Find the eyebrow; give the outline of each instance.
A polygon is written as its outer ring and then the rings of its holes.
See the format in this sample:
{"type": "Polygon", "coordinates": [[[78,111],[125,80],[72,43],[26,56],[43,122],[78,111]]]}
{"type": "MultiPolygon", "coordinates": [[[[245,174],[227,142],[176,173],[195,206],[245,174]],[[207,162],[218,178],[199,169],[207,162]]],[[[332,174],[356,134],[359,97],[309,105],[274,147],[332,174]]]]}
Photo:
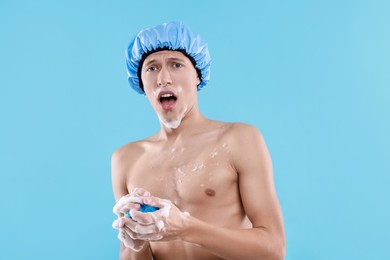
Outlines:
{"type": "MultiPolygon", "coordinates": [[[[175,57],[168,57],[167,60],[172,61],[176,61],[183,62],[184,64],[185,60],[184,59],[175,57]]],[[[156,62],[158,60],[156,59],[152,59],[150,60],[145,63],[144,62],[144,66],[148,66],[152,63],[156,62]]]]}
{"type": "Polygon", "coordinates": [[[169,57],[168,60],[175,61],[180,61],[184,62],[185,60],[183,58],[169,57]]]}

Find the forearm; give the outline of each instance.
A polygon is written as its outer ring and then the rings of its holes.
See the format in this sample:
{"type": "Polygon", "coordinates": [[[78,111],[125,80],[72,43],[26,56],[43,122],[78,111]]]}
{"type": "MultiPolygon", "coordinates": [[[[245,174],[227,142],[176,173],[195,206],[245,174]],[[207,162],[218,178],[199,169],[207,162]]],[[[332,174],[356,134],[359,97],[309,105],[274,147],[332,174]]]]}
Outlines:
{"type": "Polygon", "coordinates": [[[145,246],[145,248],[138,252],[135,251],[126,247],[121,243],[120,251],[119,260],[152,260],[152,254],[149,246],[145,246]]]}
{"type": "Polygon", "coordinates": [[[182,239],[187,242],[196,244],[225,259],[260,259],[279,260],[284,258],[285,245],[283,233],[279,234],[275,232],[271,232],[261,228],[241,229],[231,229],[216,227],[201,221],[194,218],[189,219],[188,227],[183,235],[182,239]]]}

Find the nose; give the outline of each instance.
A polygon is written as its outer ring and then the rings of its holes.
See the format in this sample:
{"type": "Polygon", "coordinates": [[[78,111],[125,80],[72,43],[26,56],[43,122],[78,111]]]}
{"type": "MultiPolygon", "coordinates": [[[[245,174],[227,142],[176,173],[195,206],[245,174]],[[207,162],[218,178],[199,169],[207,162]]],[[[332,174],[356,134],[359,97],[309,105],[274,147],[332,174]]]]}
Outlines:
{"type": "Polygon", "coordinates": [[[158,86],[167,86],[168,84],[172,84],[172,81],[170,73],[168,69],[164,66],[163,66],[160,71],[158,75],[158,86]]]}

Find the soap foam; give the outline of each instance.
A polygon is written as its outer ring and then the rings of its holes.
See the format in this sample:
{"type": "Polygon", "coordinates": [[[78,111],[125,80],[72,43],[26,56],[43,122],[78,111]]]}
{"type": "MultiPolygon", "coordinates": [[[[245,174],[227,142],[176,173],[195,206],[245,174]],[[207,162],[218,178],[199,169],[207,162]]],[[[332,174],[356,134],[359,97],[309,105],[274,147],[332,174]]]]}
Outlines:
{"type": "Polygon", "coordinates": [[[142,198],[136,197],[130,195],[126,195],[121,198],[120,198],[113,208],[113,212],[118,215],[119,215],[120,211],[120,209],[126,205],[126,204],[133,203],[137,203],[142,204],[142,198]]]}
{"type": "Polygon", "coordinates": [[[143,235],[152,234],[154,233],[154,229],[149,226],[144,226],[136,225],[135,228],[135,232],[140,234],[143,235]]]}
{"type": "Polygon", "coordinates": [[[135,245],[135,244],[134,240],[129,237],[123,229],[121,229],[118,234],[118,238],[126,247],[131,249],[136,252],[138,252],[142,250],[145,244],[146,243],[136,243],[139,245],[135,245]]]}
{"type": "Polygon", "coordinates": [[[159,231],[161,231],[164,227],[164,222],[161,220],[160,220],[156,222],[156,225],[159,231]]]}
{"type": "Polygon", "coordinates": [[[217,156],[218,154],[218,153],[217,149],[214,149],[210,156],[210,158],[213,158],[217,156]]]}
{"type": "Polygon", "coordinates": [[[113,221],[115,222],[112,223],[112,227],[115,229],[119,229],[120,218],[119,220],[119,218],[113,221]]]}
{"type": "Polygon", "coordinates": [[[204,163],[200,163],[202,164],[194,164],[192,169],[192,173],[193,172],[197,171],[205,167],[204,163]]]}
{"type": "Polygon", "coordinates": [[[181,123],[182,117],[177,118],[173,120],[169,121],[162,118],[158,115],[158,117],[161,123],[165,125],[164,126],[171,129],[175,129],[178,128],[181,123]]]}
{"type": "Polygon", "coordinates": [[[228,148],[228,144],[224,143],[223,145],[222,143],[222,148],[228,153],[230,153],[230,150],[228,148]]]}
{"type": "Polygon", "coordinates": [[[179,113],[177,117],[174,119],[169,120],[164,118],[158,114],[157,114],[160,121],[164,126],[171,129],[175,129],[179,127],[184,116],[187,112],[188,111],[188,107],[186,105],[183,110],[179,113]]]}
{"type": "Polygon", "coordinates": [[[120,230],[120,232],[118,234],[118,239],[124,243],[126,247],[131,248],[135,247],[134,246],[134,244],[133,240],[129,239],[124,230],[120,230]]]}
{"type": "Polygon", "coordinates": [[[186,212],[182,212],[181,215],[183,218],[187,218],[191,215],[189,213],[185,211],[186,212]]]}
{"type": "Polygon", "coordinates": [[[170,202],[171,201],[162,199],[161,201],[160,199],[160,203],[163,205],[165,205],[158,211],[160,211],[160,215],[163,217],[168,217],[170,212],[171,206],[170,202]]]}

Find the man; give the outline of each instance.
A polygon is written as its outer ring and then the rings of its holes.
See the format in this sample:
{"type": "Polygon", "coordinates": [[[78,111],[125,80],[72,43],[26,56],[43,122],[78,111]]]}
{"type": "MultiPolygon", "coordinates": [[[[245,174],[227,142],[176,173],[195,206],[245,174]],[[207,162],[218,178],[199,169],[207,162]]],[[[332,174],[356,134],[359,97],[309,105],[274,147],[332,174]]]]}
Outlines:
{"type": "Polygon", "coordinates": [[[200,36],[192,32],[187,26],[180,22],[171,22],[143,30],[132,41],[127,51],[127,65],[130,85],[138,92],[146,95],[161,122],[161,130],[156,134],[143,140],[130,143],[115,151],[112,158],[112,179],[114,195],[117,202],[113,209],[119,218],[113,223],[113,227],[119,229],[118,237],[121,241],[120,259],[179,259],[198,259],[202,260],[231,259],[283,259],[285,252],[285,239],[282,216],[274,186],[272,164],[266,145],[260,133],[255,127],[240,123],[225,123],[207,119],[198,110],[197,92],[209,81],[210,58],[207,45],[200,36]],[[141,205],[148,205],[158,209],[153,212],[140,212],[141,205]]]}

